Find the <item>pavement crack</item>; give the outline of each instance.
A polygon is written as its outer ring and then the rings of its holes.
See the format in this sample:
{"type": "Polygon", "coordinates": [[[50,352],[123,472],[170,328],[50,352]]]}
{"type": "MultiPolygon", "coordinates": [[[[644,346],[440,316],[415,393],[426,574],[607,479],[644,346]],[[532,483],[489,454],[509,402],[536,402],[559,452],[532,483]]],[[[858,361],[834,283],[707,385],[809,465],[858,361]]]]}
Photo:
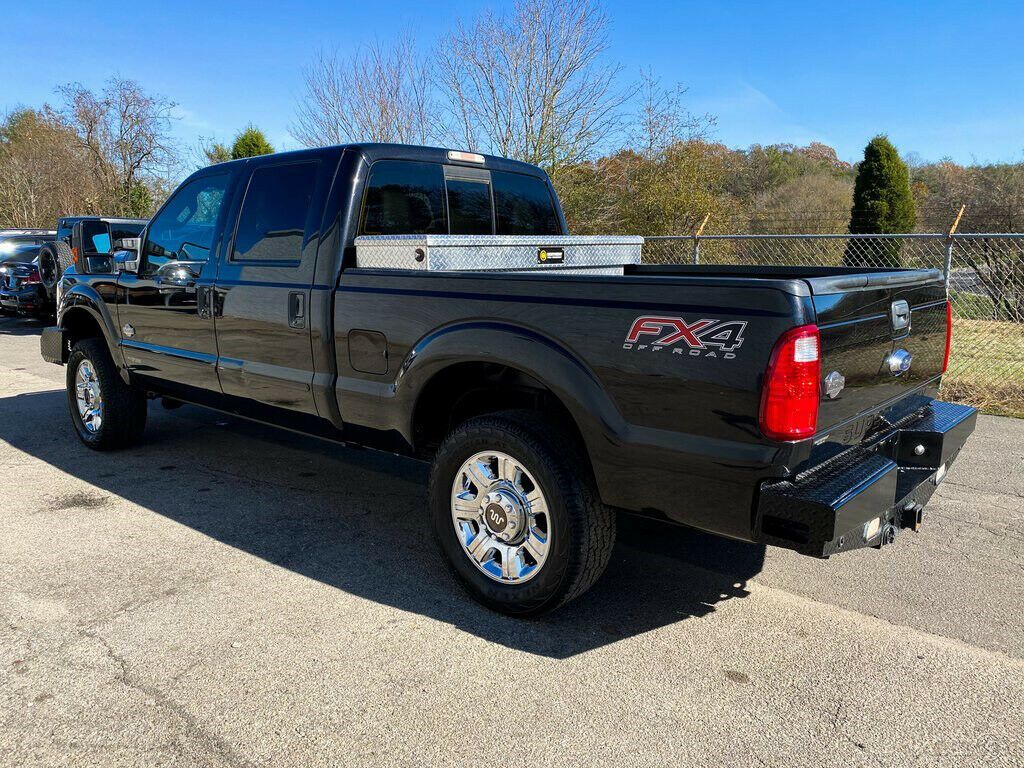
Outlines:
{"type": "Polygon", "coordinates": [[[127,659],[117,652],[109,641],[98,632],[82,631],[81,637],[96,640],[102,647],[105,654],[116,666],[115,680],[122,685],[144,695],[185,724],[185,734],[195,739],[200,746],[213,753],[230,765],[248,768],[255,768],[256,764],[239,755],[226,740],[212,732],[196,717],[158,687],[146,684],[134,677],[127,659]]]}

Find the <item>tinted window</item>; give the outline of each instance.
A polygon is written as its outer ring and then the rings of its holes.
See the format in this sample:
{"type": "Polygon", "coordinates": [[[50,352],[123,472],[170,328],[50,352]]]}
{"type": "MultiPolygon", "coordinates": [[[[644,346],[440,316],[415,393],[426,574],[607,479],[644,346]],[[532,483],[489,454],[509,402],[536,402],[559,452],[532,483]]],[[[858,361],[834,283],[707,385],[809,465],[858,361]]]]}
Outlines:
{"type": "Polygon", "coordinates": [[[315,186],[318,166],[317,162],[304,162],[258,168],[253,172],[244,200],[239,220],[233,254],[234,260],[251,260],[297,262],[301,260],[303,242],[315,186]]]}
{"type": "Polygon", "coordinates": [[[490,188],[487,183],[457,179],[448,179],[446,183],[449,214],[450,234],[492,235],[492,210],[490,188]]]}
{"type": "Polygon", "coordinates": [[[360,233],[370,235],[411,234],[444,234],[448,232],[444,203],[444,184],[442,167],[437,164],[400,161],[378,161],[372,165],[363,212],[363,219],[360,233]]]}
{"type": "Polygon", "coordinates": [[[492,172],[492,182],[494,190],[496,213],[496,234],[523,235],[554,235],[561,234],[561,229],[552,198],[546,183],[543,179],[515,173],[492,172]]]}
{"type": "Polygon", "coordinates": [[[143,228],[142,224],[118,223],[110,223],[111,236],[114,241],[121,240],[127,238],[138,238],[143,228]]]}
{"type": "Polygon", "coordinates": [[[229,174],[215,174],[192,180],[178,189],[164,208],[152,222],[148,231],[144,253],[144,271],[151,274],[168,262],[175,261],[203,262],[208,260],[213,244],[216,224],[222,205],[229,178],[229,174]]]}

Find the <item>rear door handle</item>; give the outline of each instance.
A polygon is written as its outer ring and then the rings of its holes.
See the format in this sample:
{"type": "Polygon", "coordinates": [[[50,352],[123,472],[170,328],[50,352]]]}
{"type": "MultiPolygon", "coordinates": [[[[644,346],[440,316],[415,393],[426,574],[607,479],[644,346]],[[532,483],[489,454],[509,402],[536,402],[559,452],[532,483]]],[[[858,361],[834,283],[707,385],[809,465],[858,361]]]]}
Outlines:
{"type": "Polygon", "coordinates": [[[305,303],[305,292],[293,292],[289,294],[288,304],[289,320],[289,327],[297,329],[302,329],[306,327],[305,303]]]}

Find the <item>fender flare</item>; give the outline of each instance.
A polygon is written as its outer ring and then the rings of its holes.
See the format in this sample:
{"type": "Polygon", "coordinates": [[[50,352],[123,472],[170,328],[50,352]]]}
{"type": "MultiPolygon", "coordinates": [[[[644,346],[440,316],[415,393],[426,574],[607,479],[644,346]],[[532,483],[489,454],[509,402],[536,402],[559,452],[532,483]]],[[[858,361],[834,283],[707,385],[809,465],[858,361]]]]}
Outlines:
{"type": "Polygon", "coordinates": [[[403,361],[395,381],[384,396],[392,399],[386,410],[401,421],[392,426],[412,445],[414,440],[413,427],[421,395],[435,376],[453,365],[470,362],[499,364],[528,375],[552,392],[569,412],[581,434],[593,466],[599,464],[601,448],[621,442],[627,430],[627,424],[600,381],[587,365],[568,349],[543,333],[521,325],[492,321],[467,321],[441,328],[422,338],[410,351],[403,361]]]}
{"type": "Polygon", "coordinates": [[[122,371],[124,367],[119,348],[119,336],[114,319],[111,315],[107,304],[92,286],[79,283],[72,286],[63,294],[57,323],[60,328],[66,329],[66,319],[69,314],[84,313],[97,323],[106,342],[115,366],[122,371]]]}

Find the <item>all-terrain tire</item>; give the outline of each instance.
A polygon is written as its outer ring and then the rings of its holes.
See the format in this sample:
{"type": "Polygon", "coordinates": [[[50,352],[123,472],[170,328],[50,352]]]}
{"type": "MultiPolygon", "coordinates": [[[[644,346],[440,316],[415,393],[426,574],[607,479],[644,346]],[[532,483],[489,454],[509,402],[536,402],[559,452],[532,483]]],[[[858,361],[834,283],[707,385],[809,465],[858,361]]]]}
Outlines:
{"type": "Polygon", "coordinates": [[[68,405],[73,425],[79,437],[86,446],[95,450],[109,450],[126,447],[137,443],[141,438],[145,428],[147,413],[147,401],[144,392],[124,382],[114,364],[104,340],[97,338],[89,338],[77,342],[72,349],[67,364],[66,382],[68,405]],[[97,427],[93,419],[93,428],[89,427],[79,410],[78,387],[81,383],[79,371],[84,362],[98,385],[102,405],[100,422],[97,427]]]}
{"type": "Polygon", "coordinates": [[[440,446],[432,466],[428,494],[433,527],[437,544],[455,576],[474,599],[494,610],[514,616],[533,616],[553,610],[586,592],[606,569],[615,540],[615,514],[600,501],[583,446],[567,429],[533,411],[520,410],[472,418],[455,428],[440,446]],[[550,549],[538,572],[523,583],[502,583],[484,573],[467,552],[453,522],[452,499],[454,485],[464,463],[479,453],[495,451],[514,458],[535,479],[546,500],[549,511],[550,549]]]}
{"type": "Polygon", "coordinates": [[[41,248],[39,254],[39,268],[41,279],[49,297],[53,298],[56,287],[64,273],[74,262],[73,251],[62,239],[57,241],[45,243],[41,248]]]}

